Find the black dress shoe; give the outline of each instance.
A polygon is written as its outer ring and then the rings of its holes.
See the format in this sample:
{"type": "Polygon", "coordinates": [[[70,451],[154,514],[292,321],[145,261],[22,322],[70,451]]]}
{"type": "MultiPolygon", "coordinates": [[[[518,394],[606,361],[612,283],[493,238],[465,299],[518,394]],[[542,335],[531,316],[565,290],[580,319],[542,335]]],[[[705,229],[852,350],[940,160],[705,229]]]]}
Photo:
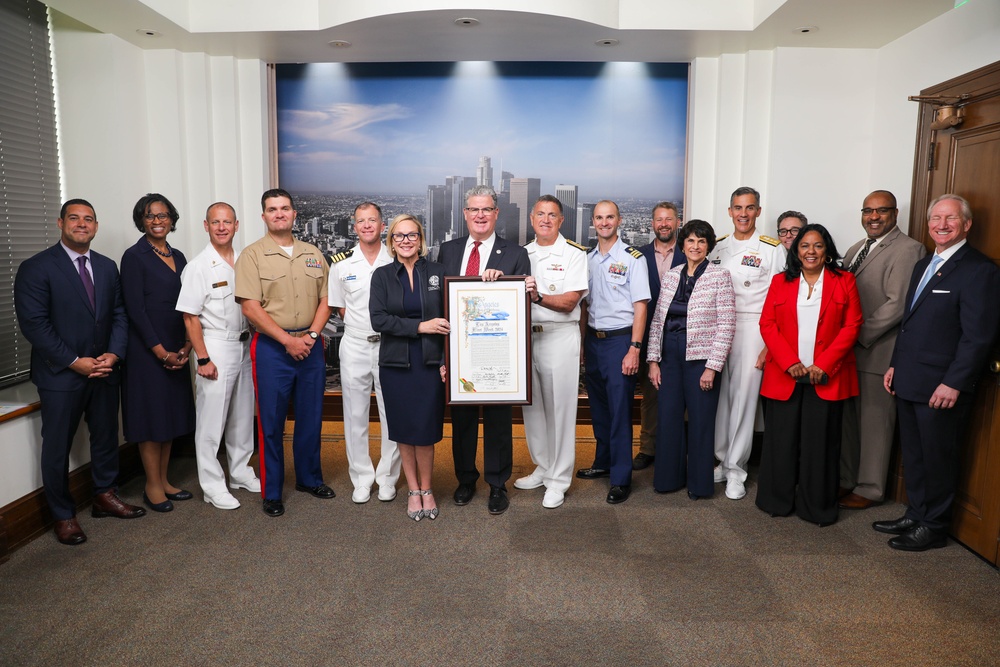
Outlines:
{"type": "Polygon", "coordinates": [[[327,485],[323,484],[313,487],[308,487],[297,483],[295,486],[295,491],[305,492],[315,497],[323,499],[335,498],[335,493],[333,489],[327,485]]]}
{"type": "Polygon", "coordinates": [[[610,472],[608,469],[604,469],[591,467],[578,470],[576,474],[577,477],[583,479],[596,479],[610,476],[610,472]]]}
{"type": "Polygon", "coordinates": [[[905,516],[896,520],[886,521],[877,521],[872,523],[872,528],[877,531],[888,534],[900,535],[904,534],[917,527],[920,523],[905,516]]]}
{"type": "Polygon", "coordinates": [[[84,543],[87,538],[78,523],[76,517],[66,520],[57,520],[54,525],[54,532],[59,542],[66,545],[78,545],[84,543]]]}
{"type": "Polygon", "coordinates": [[[285,510],[284,509],[283,502],[279,499],[275,500],[269,499],[263,499],[263,510],[266,515],[273,517],[277,517],[283,515],[285,510]]]}
{"type": "Polygon", "coordinates": [[[491,489],[488,502],[488,510],[491,515],[497,515],[501,514],[507,510],[509,506],[509,502],[506,491],[503,487],[491,486],[491,489]]]}
{"type": "Polygon", "coordinates": [[[631,491],[631,487],[628,485],[623,485],[621,486],[612,486],[607,496],[607,502],[611,504],[616,504],[621,503],[627,500],[631,491]]]}
{"type": "Polygon", "coordinates": [[[930,528],[921,525],[904,534],[900,535],[889,540],[888,544],[891,548],[899,550],[915,552],[920,552],[932,549],[945,547],[947,542],[947,536],[934,532],[930,528]]]}
{"type": "Polygon", "coordinates": [[[636,471],[645,469],[654,463],[655,456],[651,456],[641,452],[639,452],[634,458],[632,464],[632,468],[636,471]]]}
{"type": "Polygon", "coordinates": [[[461,506],[467,505],[471,500],[475,494],[476,491],[475,484],[470,484],[460,483],[456,489],[453,496],[455,504],[461,506]]]}
{"type": "Polygon", "coordinates": [[[159,503],[153,503],[148,497],[144,491],[143,494],[143,502],[152,510],[156,512],[162,513],[171,512],[174,508],[172,503],[169,499],[159,503]]]}
{"type": "Polygon", "coordinates": [[[181,490],[177,493],[166,493],[166,498],[172,501],[179,501],[188,500],[193,498],[193,494],[186,490],[181,490]]]}

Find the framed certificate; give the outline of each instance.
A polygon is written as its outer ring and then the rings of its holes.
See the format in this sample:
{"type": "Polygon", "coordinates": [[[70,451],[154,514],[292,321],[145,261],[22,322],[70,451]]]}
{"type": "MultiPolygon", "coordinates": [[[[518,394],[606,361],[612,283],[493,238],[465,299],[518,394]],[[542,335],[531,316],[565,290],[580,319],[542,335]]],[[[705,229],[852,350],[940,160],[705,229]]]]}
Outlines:
{"type": "Polygon", "coordinates": [[[448,404],[499,404],[522,405],[531,403],[530,312],[525,277],[502,277],[496,281],[484,282],[478,277],[445,277],[445,315],[451,327],[446,354],[448,404]]]}

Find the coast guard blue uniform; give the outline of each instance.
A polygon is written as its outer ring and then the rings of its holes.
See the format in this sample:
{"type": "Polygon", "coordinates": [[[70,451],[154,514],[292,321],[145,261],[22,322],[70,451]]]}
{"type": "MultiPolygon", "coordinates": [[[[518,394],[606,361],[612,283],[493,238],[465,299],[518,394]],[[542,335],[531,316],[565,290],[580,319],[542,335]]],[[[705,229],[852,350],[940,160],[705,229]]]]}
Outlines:
{"type": "Polygon", "coordinates": [[[605,256],[596,248],[588,253],[588,324],[585,342],[585,375],[596,445],[593,468],[610,470],[610,486],[630,486],[632,473],[632,424],[631,415],[637,375],[626,376],[622,372],[622,364],[631,344],[635,302],[650,300],[650,292],[646,262],[638,250],[625,245],[619,237],[605,256]]]}

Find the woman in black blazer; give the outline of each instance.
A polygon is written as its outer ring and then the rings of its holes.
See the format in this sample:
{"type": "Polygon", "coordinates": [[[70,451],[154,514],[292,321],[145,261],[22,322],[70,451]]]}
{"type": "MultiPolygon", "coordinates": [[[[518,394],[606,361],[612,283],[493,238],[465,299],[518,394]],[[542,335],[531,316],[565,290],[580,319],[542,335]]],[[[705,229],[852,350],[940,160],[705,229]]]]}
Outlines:
{"type": "Polygon", "coordinates": [[[403,214],[392,219],[387,236],[387,248],[395,259],[392,264],[380,267],[372,275],[369,307],[373,329],[381,334],[379,357],[380,374],[389,438],[397,442],[408,489],[407,515],[416,522],[423,518],[436,519],[439,511],[431,490],[434,445],[442,439],[444,415],[444,335],[449,332],[449,323],[443,316],[444,266],[424,259],[428,252],[423,226],[412,216],[403,214]]]}

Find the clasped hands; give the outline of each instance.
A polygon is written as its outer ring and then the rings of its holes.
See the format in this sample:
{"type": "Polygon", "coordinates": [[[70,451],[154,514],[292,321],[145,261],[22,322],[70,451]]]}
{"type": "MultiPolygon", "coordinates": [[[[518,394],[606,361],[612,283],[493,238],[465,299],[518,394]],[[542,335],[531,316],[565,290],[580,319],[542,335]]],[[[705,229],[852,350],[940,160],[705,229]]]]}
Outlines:
{"type": "Polygon", "coordinates": [[[804,366],[801,362],[797,362],[786,371],[792,377],[797,380],[802,377],[808,375],[810,384],[816,385],[822,383],[823,379],[826,375],[825,371],[814,364],[808,367],[804,366]]]}

